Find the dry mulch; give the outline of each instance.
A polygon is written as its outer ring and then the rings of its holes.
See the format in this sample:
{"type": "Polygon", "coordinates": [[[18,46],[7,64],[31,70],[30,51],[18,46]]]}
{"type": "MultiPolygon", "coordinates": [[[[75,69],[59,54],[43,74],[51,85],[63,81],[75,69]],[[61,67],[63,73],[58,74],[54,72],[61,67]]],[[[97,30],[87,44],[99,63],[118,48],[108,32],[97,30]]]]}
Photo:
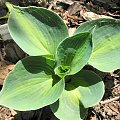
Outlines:
{"type": "MultiPolygon", "coordinates": [[[[43,6],[54,11],[63,18],[64,22],[66,23],[69,28],[69,34],[72,35],[73,33],[80,24],[84,22],[89,20],[93,20],[99,18],[109,17],[120,18],[120,4],[119,0],[115,0],[113,3],[112,0],[75,0],[53,0],[49,3],[44,1],[42,3],[38,0],[30,0],[33,2],[27,2],[27,0],[26,0],[26,4],[25,2],[16,3],[14,4],[18,4],[22,6],[33,5],[39,6],[43,6]],[[106,3],[107,1],[107,5],[106,7],[106,3]]],[[[88,115],[86,116],[86,120],[120,120],[120,70],[117,70],[113,72],[109,73],[103,73],[99,71],[95,70],[94,71],[101,76],[105,84],[105,94],[101,102],[97,105],[89,109],[88,115]]],[[[0,120],[58,120],[52,113],[49,108],[50,107],[46,107],[42,109],[33,111],[21,112],[16,111],[0,106],[0,120]]],[[[1,58],[2,60],[0,63],[0,83],[1,89],[4,79],[9,72],[10,71],[14,68],[15,62],[9,61],[9,59],[6,59],[4,55],[0,54],[1,55],[3,55],[3,57],[0,56],[0,60],[1,58]]],[[[1,24],[5,22],[6,22],[6,20],[2,21],[0,20],[1,24]]],[[[4,6],[3,12],[4,10],[4,15],[6,11],[5,7],[4,6]]],[[[4,54],[7,54],[5,50],[3,49],[4,54]]],[[[15,2],[14,0],[11,2],[15,2]]],[[[5,48],[6,46],[2,47],[5,48]]],[[[16,61],[17,62],[18,58],[16,61]]]]}

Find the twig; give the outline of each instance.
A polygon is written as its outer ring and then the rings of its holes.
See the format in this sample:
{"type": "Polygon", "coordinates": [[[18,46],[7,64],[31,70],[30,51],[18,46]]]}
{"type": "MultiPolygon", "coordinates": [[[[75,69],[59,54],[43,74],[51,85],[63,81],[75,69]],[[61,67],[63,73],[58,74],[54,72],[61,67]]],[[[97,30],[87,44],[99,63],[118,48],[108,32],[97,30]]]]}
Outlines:
{"type": "Polygon", "coordinates": [[[98,104],[104,105],[102,104],[107,104],[113,101],[119,100],[120,98],[120,96],[118,96],[104,101],[102,101],[98,104]]]}

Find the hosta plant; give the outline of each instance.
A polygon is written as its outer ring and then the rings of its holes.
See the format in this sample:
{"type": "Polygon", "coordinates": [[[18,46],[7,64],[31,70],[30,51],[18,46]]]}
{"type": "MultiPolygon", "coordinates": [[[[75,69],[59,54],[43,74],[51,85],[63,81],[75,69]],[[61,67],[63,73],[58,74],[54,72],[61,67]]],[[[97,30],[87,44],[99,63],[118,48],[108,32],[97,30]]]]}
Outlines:
{"type": "Polygon", "coordinates": [[[41,7],[20,7],[12,5],[8,3],[7,4],[10,14],[8,20],[8,27],[10,34],[13,39],[29,56],[17,62],[15,68],[9,73],[4,82],[3,88],[0,93],[0,105],[1,105],[17,110],[23,111],[30,110],[34,110],[49,105],[55,116],[61,120],[80,120],[84,119],[88,108],[95,105],[100,101],[103,96],[104,92],[104,85],[100,77],[93,72],[88,70],[84,70],[83,68],[87,63],[98,69],[106,72],[114,70],[120,67],[120,24],[119,20],[111,19],[100,19],[84,23],[76,30],[73,36],[69,37],[67,28],[63,21],[58,15],[51,11],[41,7]]]}

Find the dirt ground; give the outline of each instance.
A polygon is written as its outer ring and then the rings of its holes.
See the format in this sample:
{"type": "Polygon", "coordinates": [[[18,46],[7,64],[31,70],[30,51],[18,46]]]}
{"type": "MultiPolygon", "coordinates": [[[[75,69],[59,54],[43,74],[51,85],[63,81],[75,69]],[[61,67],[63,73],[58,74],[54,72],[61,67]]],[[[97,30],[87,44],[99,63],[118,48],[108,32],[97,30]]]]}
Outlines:
{"type": "MultiPolygon", "coordinates": [[[[32,5],[45,7],[52,10],[62,17],[64,21],[67,25],[69,28],[69,34],[71,35],[76,29],[80,24],[86,21],[107,17],[112,17],[118,19],[120,19],[120,0],[16,0],[7,0],[14,4],[22,6],[25,6],[32,5]]],[[[88,115],[86,116],[85,120],[120,120],[120,69],[109,73],[103,73],[99,71],[92,68],[89,68],[94,71],[101,76],[105,84],[105,94],[103,98],[99,104],[89,109],[88,115]]],[[[17,54],[18,50],[15,43],[10,41],[6,41],[6,42],[1,41],[0,44],[0,88],[1,90],[4,79],[10,70],[11,71],[14,67],[15,63],[20,59],[26,56],[27,55],[22,53],[22,55],[17,54]],[[12,51],[12,56],[11,53],[11,52],[8,51],[12,51]]],[[[20,112],[22,111],[16,111],[0,106],[0,120],[58,120],[52,113],[49,108],[49,106],[46,107],[38,110],[32,111],[20,112]]],[[[4,3],[5,0],[1,0],[3,1],[0,4],[0,17],[6,15],[7,11],[7,10],[4,3]]],[[[0,19],[0,24],[3,24],[7,22],[7,19],[0,19]]]]}

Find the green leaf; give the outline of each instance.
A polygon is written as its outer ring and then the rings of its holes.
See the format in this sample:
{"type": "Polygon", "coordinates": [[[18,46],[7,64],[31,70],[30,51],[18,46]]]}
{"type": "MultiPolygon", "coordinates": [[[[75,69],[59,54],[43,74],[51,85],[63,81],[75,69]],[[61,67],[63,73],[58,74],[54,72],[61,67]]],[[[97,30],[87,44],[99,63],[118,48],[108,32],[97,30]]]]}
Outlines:
{"type": "Polygon", "coordinates": [[[92,35],[93,44],[94,48],[91,58],[88,63],[98,69],[102,71],[108,72],[120,68],[120,20],[112,19],[107,19],[103,18],[105,19],[100,19],[92,21],[87,22],[83,24],[76,30],[75,34],[77,34],[81,32],[86,32],[90,30],[93,26],[96,26],[95,29],[94,33],[92,35]]]}
{"type": "Polygon", "coordinates": [[[82,120],[84,119],[88,109],[83,107],[84,106],[81,106],[79,101],[77,97],[76,98],[76,94],[69,93],[66,91],[64,91],[61,97],[58,101],[51,105],[51,108],[54,113],[55,116],[61,120],[82,120]],[[71,97],[74,97],[74,100],[71,99],[71,97]]]}
{"type": "Polygon", "coordinates": [[[58,15],[51,11],[41,7],[27,7],[21,8],[23,7],[12,6],[12,8],[11,9],[11,5],[7,4],[7,5],[11,12],[9,16],[8,24],[9,30],[10,33],[14,41],[28,54],[32,56],[43,55],[50,55],[54,57],[55,52],[57,47],[61,40],[65,39],[68,35],[68,31],[66,26],[63,21],[58,15]]]}
{"type": "Polygon", "coordinates": [[[64,81],[53,75],[53,73],[54,61],[52,61],[43,57],[37,56],[33,56],[35,57],[28,57],[20,61],[16,64],[16,66],[13,71],[9,73],[10,74],[6,77],[4,85],[2,90],[0,94],[0,105],[1,105],[14,109],[23,111],[28,110],[32,110],[44,107],[45,106],[54,103],[58,98],[61,94],[63,90],[64,86],[64,81]]]}
{"type": "Polygon", "coordinates": [[[6,12],[8,13],[4,16],[0,17],[0,21],[2,19],[8,19],[9,15],[9,12],[6,12]]]}
{"type": "Polygon", "coordinates": [[[65,90],[64,91],[57,102],[51,105],[51,108],[54,113],[56,116],[57,117],[62,120],[79,120],[83,119],[87,111],[87,109],[84,109],[90,107],[96,104],[100,101],[103,96],[104,92],[104,85],[99,76],[98,76],[94,73],[90,71],[83,70],[78,73],[72,76],[69,76],[69,81],[66,82],[65,90]]]}
{"type": "Polygon", "coordinates": [[[57,61],[57,65],[55,69],[56,74],[61,75],[67,74],[71,75],[69,74],[74,74],[81,70],[88,61],[91,55],[92,51],[92,37],[90,33],[86,32],[87,33],[81,33],[71,37],[67,38],[63,41],[60,44],[57,49],[56,60],[57,61]]]}
{"type": "Polygon", "coordinates": [[[61,96],[59,100],[53,104],[51,105],[50,105],[53,112],[56,117],[61,120],[83,120],[86,114],[87,114],[87,110],[89,109],[83,107],[81,104],[79,99],[76,93],[71,91],[72,92],[64,91],[61,96]]]}
{"type": "Polygon", "coordinates": [[[0,33],[0,40],[2,40],[2,35],[0,33]]]}

